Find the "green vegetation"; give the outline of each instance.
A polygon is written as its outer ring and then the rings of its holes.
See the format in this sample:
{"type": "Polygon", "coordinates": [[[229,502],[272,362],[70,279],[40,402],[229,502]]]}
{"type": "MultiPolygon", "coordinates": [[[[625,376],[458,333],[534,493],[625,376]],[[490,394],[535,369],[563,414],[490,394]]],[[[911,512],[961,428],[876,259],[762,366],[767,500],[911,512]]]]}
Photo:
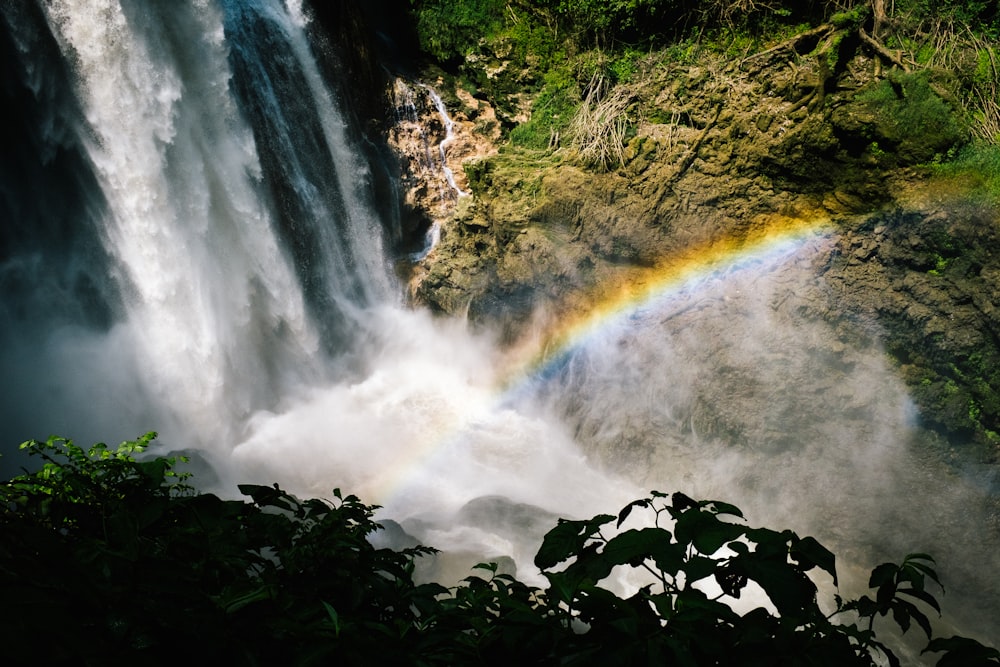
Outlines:
{"type": "Polygon", "coordinates": [[[580,93],[576,82],[565,69],[553,69],[544,76],[542,88],[534,100],[530,119],[512,130],[510,134],[510,140],[513,145],[527,148],[544,149],[557,145],[570,124],[580,101],[580,93]]]}
{"type": "Polygon", "coordinates": [[[0,484],[0,585],[6,594],[0,617],[5,636],[5,660],[11,664],[94,665],[121,664],[167,665],[183,659],[239,665],[280,664],[501,665],[516,664],[837,665],[900,664],[875,632],[884,622],[927,635],[926,653],[942,653],[938,665],[972,667],[1000,664],[1000,652],[963,637],[933,638],[928,612],[940,612],[931,587],[940,585],[930,555],[910,554],[901,564],[885,563],[871,571],[872,594],[853,600],[824,600],[823,612],[814,578],[837,584],[835,556],[810,536],[746,526],[738,509],[730,504],[659,493],[631,503],[618,514],[559,522],[545,537],[534,562],[549,583],[543,589],[529,586],[485,563],[455,588],[413,581],[414,562],[435,552],[425,546],[396,551],[374,547],[367,538],[381,527],[372,519],[377,508],[334,490],[334,501],[296,499],[275,486],[241,485],[250,502],[197,493],[173,472],[174,459],[136,460],[153,433],[112,451],[100,444],[85,451],[63,438],[21,445],[45,461],[41,469],[0,484]],[[646,584],[624,598],[600,584],[622,568],[645,575],[646,584]],[[740,616],[724,602],[744,595],[756,583],[770,602],[740,616]]]}
{"type": "Polygon", "coordinates": [[[955,154],[952,159],[937,161],[931,167],[936,176],[953,181],[960,188],[974,198],[979,197],[985,204],[1000,205],[1000,145],[981,143],[974,143],[966,146],[955,154]]]}
{"type": "Polygon", "coordinates": [[[905,153],[897,156],[900,161],[911,164],[930,161],[947,149],[968,140],[967,128],[942,96],[942,86],[935,84],[928,71],[906,73],[893,71],[887,77],[858,95],[858,100],[866,104],[877,119],[879,135],[885,138],[893,146],[906,147],[905,153]]]}
{"type": "Polygon", "coordinates": [[[497,0],[468,0],[464,2],[421,2],[416,12],[416,25],[421,47],[425,52],[442,62],[464,58],[476,50],[480,39],[487,35],[495,33],[504,27],[504,3],[497,0]]]}
{"type": "MultiPolygon", "coordinates": [[[[946,69],[957,77],[951,115],[959,105],[968,111],[975,137],[994,144],[1000,135],[1000,74],[995,44],[1000,28],[999,0],[899,1],[862,0],[757,2],[752,0],[522,0],[475,0],[459,3],[442,0],[410,0],[412,15],[424,53],[493,103],[508,131],[516,128],[530,109],[532,125],[512,133],[512,140],[525,147],[558,147],[576,105],[587,99],[588,85],[598,72],[613,86],[629,84],[637,74],[637,63],[654,49],[682,61],[696,48],[725,54],[735,61],[767,49],[777,41],[790,40],[820,26],[830,27],[809,50],[825,60],[829,77],[843,71],[851,55],[863,48],[879,62],[875,76],[923,76],[920,71],[946,69]],[[521,98],[526,93],[535,97],[528,109],[521,98]],[[891,66],[883,73],[880,64],[891,66]]],[[[921,123],[942,119],[942,109],[928,108],[933,102],[923,99],[911,107],[921,123]]],[[[921,94],[919,82],[913,92],[921,94]]]]}

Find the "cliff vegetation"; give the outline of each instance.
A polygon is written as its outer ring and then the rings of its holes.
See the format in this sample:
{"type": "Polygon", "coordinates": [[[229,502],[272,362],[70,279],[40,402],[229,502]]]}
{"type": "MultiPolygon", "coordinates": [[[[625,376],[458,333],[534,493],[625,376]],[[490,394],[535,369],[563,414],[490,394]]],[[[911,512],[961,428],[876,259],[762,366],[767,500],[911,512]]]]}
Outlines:
{"type": "Polygon", "coordinates": [[[229,500],[194,491],[174,469],[177,459],[142,457],[153,433],[112,449],[100,443],[86,450],[63,438],[22,445],[45,463],[37,470],[0,483],[0,579],[6,598],[0,609],[8,663],[49,665],[176,664],[178,647],[191,652],[198,663],[318,665],[489,665],[530,664],[601,665],[672,664],[697,665],[900,665],[895,650],[880,639],[882,628],[895,626],[918,635],[939,666],[979,667],[1000,664],[1000,652],[969,638],[937,636],[931,622],[940,613],[938,576],[931,556],[911,553],[900,563],[882,563],[871,572],[868,593],[849,600],[818,591],[838,584],[835,555],[810,536],[747,526],[739,509],[721,501],[698,501],[679,493],[656,493],[630,503],[616,515],[559,521],[546,535],[534,561],[548,583],[531,587],[486,562],[453,588],[415,580],[416,563],[434,556],[435,549],[418,546],[394,550],[373,545],[375,507],[334,489],[332,500],[299,500],[275,486],[241,485],[246,500],[229,500]],[[630,594],[613,593],[613,570],[642,573],[647,583],[630,594]],[[760,605],[740,616],[728,604],[747,595],[760,605]]]}
{"type": "Polygon", "coordinates": [[[459,197],[443,217],[440,245],[412,269],[414,298],[435,309],[502,326],[514,342],[541,318],[572,317],[620,286],[632,284],[697,249],[721,243],[745,247],[776,229],[825,222],[836,230],[834,246],[815,261],[826,289],[810,293],[802,309],[836,327],[847,346],[884,344],[911,388],[925,425],[951,440],[971,443],[963,454],[988,463],[1000,454],[1000,259],[996,254],[1000,197],[1000,70],[996,45],[1000,30],[997,2],[964,0],[933,4],[923,0],[812,2],[621,0],[450,3],[436,0],[415,0],[410,6],[422,57],[422,78],[436,81],[462,132],[491,146],[453,164],[471,198],[459,197]]]}

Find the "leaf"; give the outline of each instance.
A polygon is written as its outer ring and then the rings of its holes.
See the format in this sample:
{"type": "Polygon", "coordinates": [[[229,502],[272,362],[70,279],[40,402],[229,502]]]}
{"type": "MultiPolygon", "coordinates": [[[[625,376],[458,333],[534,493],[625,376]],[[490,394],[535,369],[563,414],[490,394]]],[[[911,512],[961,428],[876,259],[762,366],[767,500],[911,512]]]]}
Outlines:
{"type": "Polygon", "coordinates": [[[341,628],[340,623],[339,616],[335,608],[325,601],[321,601],[330,619],[334,629],[335,636],[339,637],[341,628]]]}
{"type": "Polygon", "coordinates": [[[474,565],[471,569],[480,569],[488,571],[494,574],[497,572],[498,566],[497,562],[481,562],[474,565]]]}
{"type": "Polygon", "coordinates": [[[683,552],[678,545],[671,544],[671,536],[669,531],[659,528],[630,529],[611,539],[604,547],[603,554],[613,565],[625,565],[638,566],[648,559],[654,559],[662,569],[661,563],[670,563],[675,558],[678,566],[682,563],[683,552]],[[675,547],[672,551],[671,546],[675,547]]]}
{"type": "Polygon", "coordinates": [[[722,515],[727,515],[744,518],[742,511],[736,506],[732,504],[715,500],[708,502],[708,507],[710,507],[714,513],[722,515]]]}
{"type": "Polygon", "coordinates": [[[701,511],[688,511],[679,516],[674,527],[674,534],[680,544],[692,544],[701,554],[710,555],[714,553],[727,543],[745,534],[745,528],[741,526],[722,521],[713,513],[701,511]]]}
{"type": "Polygon", "coordinates": [[[860,617],[867,618],[872,617],[879,612],[879,608],[876,602],[867,596],[863,596],[856,600],[847,602],[839,607],[839,611],[856,611],[860,617]]]}
{"type": "Polygon", "coordinates": [[[675,492],[671,498],[672,505],[675,510],[679,512],[684,512],[690,509],[698,507],[698,503],[686,495],[680,492],[675,492]]]}
{"type": "Polygon", "coordinates": [[[631,502],[624,508],[619,513],[616,527],[620,527],[630,514],[633,508],[638,507],[648,508],[650,504],[649,499],[640,499],[631,502]]]}
{"type": "Polygon", "coordinates": [[[280,489],[279,485],[268,486],[248,484],[241,484],[237,487],[242,494],[250,496],[256,504],[262,507],[270,506],[293,511],[297,510],[302,506],[295,499],[280,489]]]}
{"type": "Polygon", "coordinates": [[[719,562],[713,559],[701,556],[694,556],[684,563],[683,570],[687,584],[690,584],[714,575],[720,566],[719,562]]]}
{"type": "Polygon", "coordinates": [[[723,593],[734,598],[738,598],[741,592],[748,582],[748,579],[745,573],[733,571],[726,566],[722,566],[716,574],[716,579],[723,593]]]}
{"type": "Polygon", "coordinates": [[[787,559],[775,554],[763,554],[756,551],[745,555],[732,558],[729,563],[732,573],[743,573],[760,586],[783,617],[794,617],[809,610],[816,611],[816,588],[814,583],[800,571],[788,564],[787,559]]]}
{"type": "Polygon", "coordinates": [[[705,627],[711,627],[715,621],[723,620],[729,622],[736,622],[740,617],[728,605],[708,598],[703,592],[697,589],[689,588],[677,595],[674,605],[677,613],[687,616],[689,620],[701,620],[710,622],[705,627]]]}
{"type": "Polygon", "coordinates": [[[257,601],[271,598],[273,594],[272,586],[265,584],[255,586],[244,584],[230,587],[224,590],[222,594],[215,598],[217,604],[229,615],[257,601]]]}
{"type": "Polygon", "coordinates": [[[874,568],[870,576],[869,583],[869,588],[878,588],[888,583],[895,582],[895,577],[899,567],[893,563],[884,563],[874,568]]]}
{"type": "Polygon", "coordinates": [[[940,615],[941,611],[939,604],[935,597],[923,590],[911,589],[901,589],[896,592],[900,595],[907,595],[918,599],[929,605],[931,607],[940,615]]]}
{"type": "Polygon", "coordinates": [[[577,588],[586,583],[595,584],[609,576],[614,567],[618,564],[614,562],[598,549],[598,544],[591,542],[586,544],[577,552],[575,561],[569,564],[563,572],[572,586],[577,588]]]}
{"type": "Polygon", "coordinates": [[[542,572],[550,584],[549,595],[555,594],[553,597],[557,600],[563,602],[571,602],[575,596],[576,590],[575,582],[570,581],[568,577],[562,572],[542,572]]]}
{"type": "Polygon", "coordinates": [[[910,616],[908,608],[905,606],[893,604],[892,611],[893,618],[896,623],[904,633],[908,631],[910,627],[910,616]]]}
{"type": "Polygon", "coordinates": [[[869,587],[876,589],[876,601],[878,605],[880,614],[885,615],[888,611],[892,600],[896,597],[897,585],[897,578],[900,571],[899,567],[892,563],[883,563],[875,568],[872,572],[869,582],[869,587]]]}
{"type": "MultiPolygon", "coordinates": [[[[903,568],[916,570],[932,579],[943,591],[944,588],[934,568],[927,564],[918,561],[925,560],[935,564],[934,560],[930,555],[921,553],[907,554],[903,562],[903,568]]],[[[923,588],[922,578],[920,588],[923,588]]]]}
{"type": "Polygon", "coordinates": [[[938,638],[930,641],[922,653],[946,652],[937,662],[938,667],[989,667],[1000,663],[1000,651],[994,648],[988,647],[973,639],[959,636],[954,636],[950,638],[938,638]]]}
{"type": "Polygon", "coordinates": [[[804,568],[806,572],[814,566],[819,567],[832,576],[834,586],[838,585],[835,561],[835,555],[812,537],[808,536],[795,542],[791,549],[791,557],[804,566],[810,566],[804,568]]]}
{"type": "Polygon", "coordinates": [[[916,621],[924,631],[929,641],[933,634],[932,628],[928,618],[924,613],[920,611],[913,605],[909,603],[903,603],[902,601],[898,601],[898,603],[906,604],[912,619],[916,621]]]}
{"type": "Polygon", "coordinates": [[[564,519],[560,519],[556,526],[545,535],[541,546],[534,560],[534,564],[540,569],[550,568],[577,554],[582,548],[586,542],[599,532],[601,526],[615,520],[614,516],[601,514],[588,520],[573,521],[564,519]]]}

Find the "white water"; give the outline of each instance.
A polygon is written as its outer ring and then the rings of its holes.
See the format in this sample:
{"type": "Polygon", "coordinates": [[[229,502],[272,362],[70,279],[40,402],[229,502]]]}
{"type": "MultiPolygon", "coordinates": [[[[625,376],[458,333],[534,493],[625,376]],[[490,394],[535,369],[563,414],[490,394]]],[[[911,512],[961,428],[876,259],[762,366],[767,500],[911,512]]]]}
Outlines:
{"type": "Polygon", "coordinates": [[[157,27],[162,18],[144,10],[127,13],[115,0],[57,0],[46,5],[54,30],[77,60],[78,90],[94,137],[88,148],[112,211],[106,221],[107,243],[135,290],[128,300],[128,331],[140,357],[149,394],[165,398],[168,415],[184,423],[183,437],[196,435],[205,442],[231,442],[254,407],[277,393],[319,376],[307,363],[318,347],[317,335],[308,317],[288,259],[275,236],[269,214],[258,193],[260,173],[251,132],[241,118],[228,88],[229,72],[221,14],[213,2],[194,2],[187,8],[175,7],[172,18],[183,31],[183,43],[172,43],[157,27]]]}
{"type": "Polygon", "coordinates": [[[448,185],[455,194],[460,197],[469,195],[470,194],[460,189],[455,181],[454,172],[448,167],[447,156],[447,148],[455,139],[454,121],[452,120],[442,99],[438,93],[432,88],[425,86],[429,96],[430,96],[438,112],[445,130],[445,138],[439,143],[438,148],[442,171],[445,175],[448,185]]]}
{"type": "MultiPolygon", "coordinates": [[[[633,494],[591,468],[562,425],[497,405],[500,356],[489,338],[473,336],[459,323],[435,323],[427,314],[403,310],[388,290],[377,287],[387,276],[377,235],[371,233],[372,206],[356,195],[367,174],[351,151],[333,96],[325,90],[305,45],[300,16],[285,16],[279,2],[245,2],[287,31],[309,81],[317,108],[325,109],[324,137],[339,164],[340,183],[303,183],[302,188],[338,187],[352,216],[361,220],[362,258],[355,269],[376,285],[372,306],[351,309],[359,330],[343,356],[326,354],[260,184],[263,178],[251,130],[233,97],[223,11],[208,1],[173,6],[169,16],[147,13],[112,0],[58,0],[46,6],[50,25],[77,63],[78,89],[94,139],[87,147],[110,205],[106,242],[128,278],[127,316],[110,337],[93,336],[96,352],[85,354],[81,345],[52,344],[62,360],[79,354],[98,384],[106,407],[143,402],[138,416],[150,418],[166,446],[202,450],[226,481],[279,481],[296,492],[327,495],[336,485],[388,506],[394,517],[444,516],[476,497],[496,495],[565,512],[592,512],[628,501],[633,494]],[[144,370],[120,382],[101,382],[102,369],[124,362],[144,370]],[[185,40],[172,42],[157,26],[176,25],[185,40]],[[558,476],[562,490],[550,484],[558,476]]],[[[329,211],[320,209],[309,225],[327,226],[329,211]]],[[[71,389],[69,398],[81,401],[85,391],[71,389]]]]}
{"type": "MultiPolygon", "coordinates": [[[[125,317],[107,334],[64,328],[25,345],[44,368],[15,368],[27,390],[10,400],[35,417],[34,428],[61,428],[66,436],[110,426],[160,430],[165,445],[204,451],[227,483],[279,481],[294,492],[327,495],[335,486],[386,506],[386,513],[429,544],[529,563],[540,530],[529,513],[512,523],[506,519],[526,503],[541,517],[612,512],[650,488],[737,501],[753,521],[829,536],[860,561],[959,544],[991,572],[997,556],[976,539],[977,525],[969,520],[976,497],[961,478],[930,482],[935,473],[909,460],[910,400],[877,349],[849,351],[843,367],[823,356],[842,343],[828,326],[795,320],[796,305],[817,286],[808,274],[811,258],[823,252],[822,240],[690,286],[604,327],[573,352],[564,366],[508,387],[511,361],[487,334],[472,335],[461,322],[436,320],[398,306],[382,259],[375,208],[364,196],[367,173],[307,50],[299,5],[287,15],[279,2],[178,2],[157,13],[139,1],[55,0],[46,4],[49,21],[76,65],[77,89],[86,113],[88,149],[109,207],[105,240],[128,284],[125,317]],[[305,200],[326,189],[337,189],[351,220],[358,271],[369,286],[363,303],[345,309],[357,326],[342,355],[330,354],[322,344],[322,324],[309,309],[267,193],[254,135],[234,96],[223,12],[232,17],[249,7],[281,29],[300,63],[340,180],[315,184],[295,171],[305,200]],[[798,381],[818,374],[829,378],[824,393],[803,396],[798,381]],[[726,423],[730,407],[738,407],[742,422],[726,423]],[[826,411],[801,409],[819,401],[826,411]]],[[[313,224],[330,276],[341,269],[328,207],[317,199],[313,224]]],[[[351,303],[334,275],[326,287],[334,300],[351,303]]],[[[945,572],[964,555],[958,553],[941,563],[945,572]]]]}

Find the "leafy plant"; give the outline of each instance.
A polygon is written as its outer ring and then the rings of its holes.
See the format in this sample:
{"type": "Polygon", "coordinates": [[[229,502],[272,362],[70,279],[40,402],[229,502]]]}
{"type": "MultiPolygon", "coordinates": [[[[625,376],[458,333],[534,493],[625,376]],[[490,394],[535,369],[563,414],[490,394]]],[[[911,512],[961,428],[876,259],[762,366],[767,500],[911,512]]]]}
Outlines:
{"type": "Polygon", "coordinates": [[[180,652],[194,651],[198,661],[243,665],[275,664],[506,665],[512,664],[849,665],[900,664],[890,648],[876,638],[876,619],[889,616],[905,632],[915,623],[930,639],[925,652],[942,654],[941,667],[998,665],[1000,652],[963,637],[933,638],[927,613],[941,611],[927,584],[940,584],[930,556],[912,553],[899,565],[888,563],[875,567],[869,583],[874,593],[846,603],[838,597],[832,614],[821,611],[814,576],[838,582],[834,555],[810,536],[746,526],[738,508],[726,503],[658,493],[632,502],[615,515],[560,521],[544,538],[534,562],[549,584],[543,588],[530,587],[486,562],[454,588],[413,581],[415,560],[435,553],[425,546],[395,551],[375,547],[368,538],[381,527],[372,519],[377,508],[334,489],[334,501],[296,499],[276,486],[240,485],[249,502],[195,492],[172,474],[174,459],[135,460],[154,435],[150,433],[111,452],[102,444],[85,451],[62,439],[25,443],[25,448],[45,461],[40,470],[0,483],[0,587],[5,593],[0,619],[5,635],[5,660],[12,664],[174,664],[180,652]],[[620,595],[604,584],[624,571],[643,576],[636,591],[620,595]],[[739,614],[728,603],[748,599],[754,584],[762,597],[751,611],[739,614]]]}

